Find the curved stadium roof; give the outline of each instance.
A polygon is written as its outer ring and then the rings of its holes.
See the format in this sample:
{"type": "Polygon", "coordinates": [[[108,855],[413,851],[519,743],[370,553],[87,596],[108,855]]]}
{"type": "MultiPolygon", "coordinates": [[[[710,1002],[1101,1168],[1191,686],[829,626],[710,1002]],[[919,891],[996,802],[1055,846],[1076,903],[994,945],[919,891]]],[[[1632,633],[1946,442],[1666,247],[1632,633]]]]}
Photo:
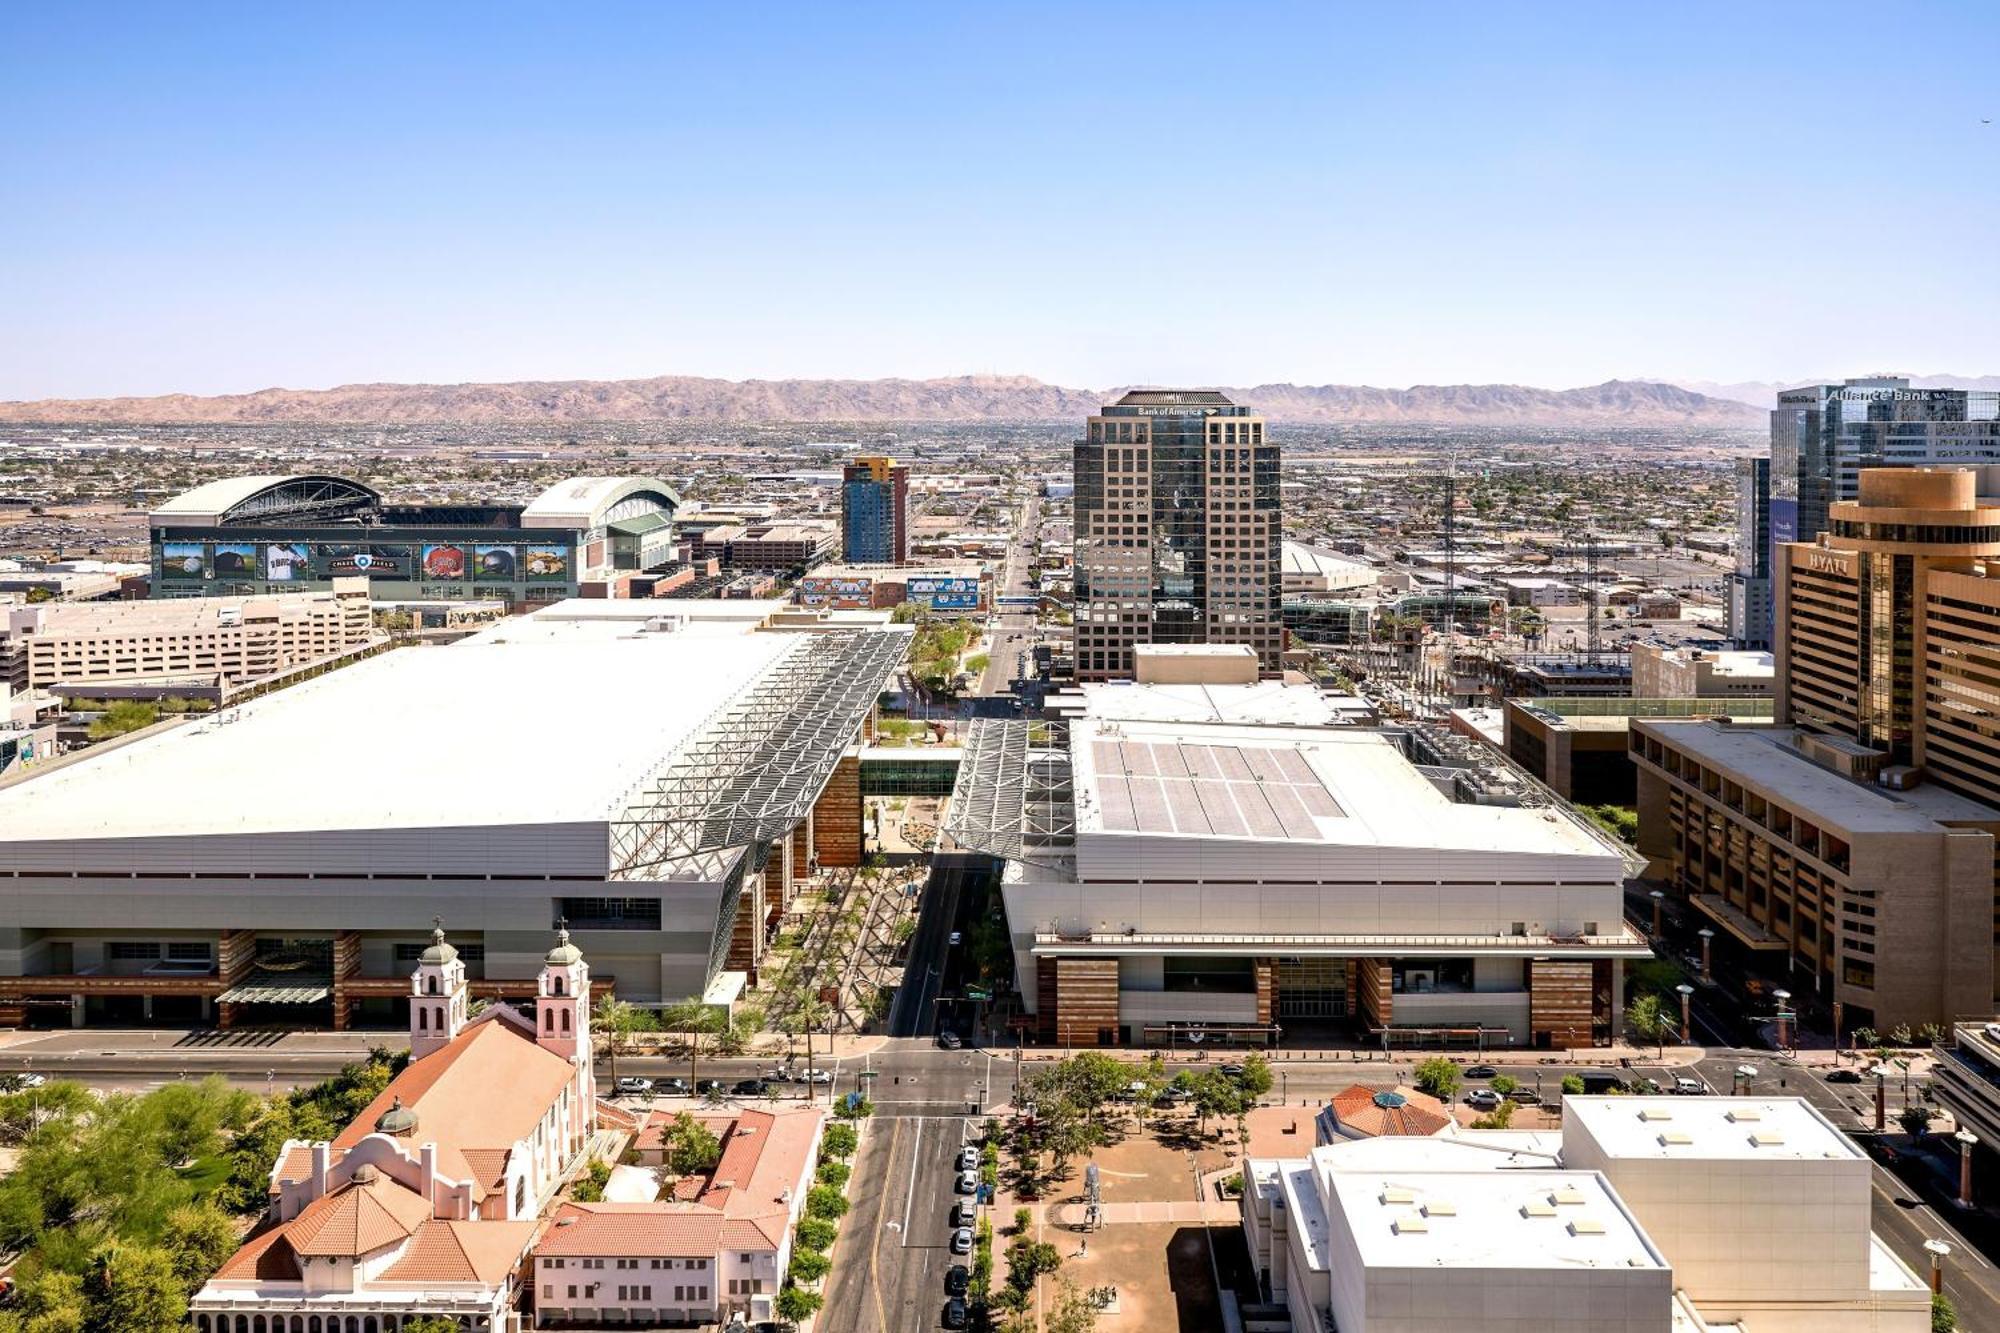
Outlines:
{"type": "Polygon", "coordinates": [[[549,487],[523,510],[521,522],[524,528],[587,528],[649,512],[665,511],[669,514],[680,505],[680,496],[668,483],[656,478],[640,476],[587,476],[564,479],[549,487]]]}
{"type": "Polygon", "coordinates": [[[360,482],[324,474],[288,474],[224,478],[202,484],[165,502],[150,515],[157,526],[205,526],[339,515],[380,504],[380,493],[360,482]]]}

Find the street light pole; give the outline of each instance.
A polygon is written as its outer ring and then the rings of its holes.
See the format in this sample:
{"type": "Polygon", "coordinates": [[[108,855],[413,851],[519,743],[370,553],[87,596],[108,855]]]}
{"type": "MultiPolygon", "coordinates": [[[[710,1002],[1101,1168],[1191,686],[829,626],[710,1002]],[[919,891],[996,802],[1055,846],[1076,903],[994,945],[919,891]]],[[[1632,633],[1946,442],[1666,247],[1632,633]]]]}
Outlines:
{"type": "Polygon", "coordinates": [[[1952,1252],[1952,1247],[1946,1242],[1936,1239],[1927,1239],[1922,1246],[1931,1259],[1930,1288],[1934,1297],[1942,1293],[1942,1267],[1944,1259],[1952,1252]]]}
{"type": "Polygon", "coordinates": [[[1962,1208],[1971,1208],[1973,1204],[1972,1175],[1972,1151],[1979,1141],[1978,1136],[1968,1129],[1960,1128],[1953,1137],[1960,1147],[1960,1167],[1957,1203],[1962,1208]]]}
{"type": "Polygon", "coordinates": [[[1704,927],[1697,932],[1701,942],[1701,978],[1704,983],[1712,982],[1712,944],[1715,934],[1712,929],[1704,927]]]}
{"type": "Polygon", "coordinates": [[[1690,1006],[1693,987],[1685,982],[1675,986],[1679,996],[1681,1013],[1680,1038],[1683,1045],[1692,1044],[1690,1006]]]}
{"type": "Polygon", "coordinates": [[[1663,937],[1663,912],[1664,892],[1659,890],[1654,890],[1649,893],[1652,901],[1652,933],[1656,940],[1663,937]]]}
{"type": "Polygon", "coordinates": [[[1789,1048],[1789,1029],[1792,1016],[1790,1005],[1792,995],[1789,990],[1779,989],[1774,992],[1777,1009],[1776,1015],[1777,1031],[1777,1046],[1780,1052],[1789,1048]]]}

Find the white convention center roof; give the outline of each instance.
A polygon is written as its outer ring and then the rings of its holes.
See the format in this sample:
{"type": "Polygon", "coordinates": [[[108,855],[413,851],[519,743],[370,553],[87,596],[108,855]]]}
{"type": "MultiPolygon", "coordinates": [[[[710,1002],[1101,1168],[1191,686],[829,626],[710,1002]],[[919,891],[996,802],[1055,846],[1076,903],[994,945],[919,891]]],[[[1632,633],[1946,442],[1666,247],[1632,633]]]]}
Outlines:
{"type": "Polygon", "coordinates": [[[604,821],[620,811],[628,794],[727,701],[747,689],[783,654],[812,649],[811,635],[632,633],[619,637],[545,635],[529,622],[514,622],[508,633],[451,646],[401,649],[0,790],[0,842],[454,826],[489,826],[604,821]]]}

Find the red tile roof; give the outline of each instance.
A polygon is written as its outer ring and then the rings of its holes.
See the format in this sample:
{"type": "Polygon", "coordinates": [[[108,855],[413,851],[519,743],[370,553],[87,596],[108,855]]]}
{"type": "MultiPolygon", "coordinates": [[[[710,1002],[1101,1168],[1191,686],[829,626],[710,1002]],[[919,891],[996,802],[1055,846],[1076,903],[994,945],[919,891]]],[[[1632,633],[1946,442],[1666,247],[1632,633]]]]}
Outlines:
{"type": "Polygon", "coordinates": [[[1353,1132],[1368,1136],[1431,1136],[1454,1123],[1442,1101],[1413,1088],[1355,1084],[1332,1097],[1331,1106],[1340,1125],[1353,1132]]]}
{"type": "Polygon", "coordinates": [[[726,1220],[718,1211],[700,1204],[646,1203],[569,1203],[561,1208],[536,1249],[537,1257],[583,1256],[714,1256],[719,1250],[726,1220]]]}
{"type": "Polygon", "coordinates": [[[376,1279],[384,1283],[477,1282],[490,1286],[499,1286],[514,1268],[530,1243],[537,1224],[534,1220],[504,1221],[433,1220],[424,1223],[403,1255],[376,1279]]]}
{"type": "Polygon", "coordinates": [[[300,1256],[351,1258],[371,1254],[407,1239],[432,1213],[427,1199],[397,1181],[364,1166],[350,1182],[310,1203],[285,1228],[290,1247],[300,1256]]]}

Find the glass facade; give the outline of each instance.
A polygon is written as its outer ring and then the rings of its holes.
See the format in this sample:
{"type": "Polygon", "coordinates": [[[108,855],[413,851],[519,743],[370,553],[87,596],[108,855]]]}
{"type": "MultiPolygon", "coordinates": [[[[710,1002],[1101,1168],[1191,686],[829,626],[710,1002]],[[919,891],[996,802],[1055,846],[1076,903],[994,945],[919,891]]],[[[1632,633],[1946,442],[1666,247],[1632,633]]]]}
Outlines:
{"type": "Polygon", "coordinates": [[[908,549],[906,523],[908,483],[908,471],[884,458],[863,458],[843,469],[841,500],[842,558],[849,564],[901,564],[907,561],[908,549]]]}
{"type": "Polygon", "coordinates": [[[1275,670],[1281,612],[1279,455],[1261,417],[1213,392],[1137,391],[1102,409],[1073,448],[1076,527],[1077,672],[1083,680],[1131,675],[1131,648],[1138,644],[1246,643],[1256,650],[1266,669],[1275,670]]]}

